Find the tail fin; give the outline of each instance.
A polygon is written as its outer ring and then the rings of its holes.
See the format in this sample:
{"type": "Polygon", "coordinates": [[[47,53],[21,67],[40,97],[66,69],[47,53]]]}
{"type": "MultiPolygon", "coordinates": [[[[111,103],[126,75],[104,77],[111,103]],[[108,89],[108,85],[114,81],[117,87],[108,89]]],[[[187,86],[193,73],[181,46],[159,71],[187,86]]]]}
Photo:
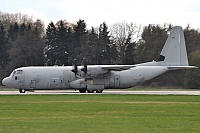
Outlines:
{"type": "Polygon", "coordinates": [[[188,66],[188,61],[186,48],[184,36],[183,30],[180,26],[176,26],[172,28],[170,35],[169,35],[167,40],[163,48],[157,61],[161,63],[161,65],[166,66],[188,66]]]}

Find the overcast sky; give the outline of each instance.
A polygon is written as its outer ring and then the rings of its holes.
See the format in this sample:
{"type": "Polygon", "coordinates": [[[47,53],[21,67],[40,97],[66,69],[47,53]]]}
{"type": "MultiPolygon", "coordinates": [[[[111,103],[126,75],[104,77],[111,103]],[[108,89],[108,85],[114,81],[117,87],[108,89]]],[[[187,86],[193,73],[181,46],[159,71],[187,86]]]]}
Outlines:
{"type": "Polygon", "coordinates": [[[105,21],[108,26],[109,26],[117,22],[122,22],[124,21],[128,23],[132,22],[138,25],[158,24],[171,23],[174,25],[179,25],[185,28],[189,22],[192,28],[200,29],[200,0],[0,0],[0,11],[8,13],[18,13],[27,14],[36,18],[43,20],[46,26],[52,21],[56,23],[58,20],[64,19],[71,23],[75,23],[80,19],[84,19],[89,29],[92,26],[97,27],[105,21]]]}

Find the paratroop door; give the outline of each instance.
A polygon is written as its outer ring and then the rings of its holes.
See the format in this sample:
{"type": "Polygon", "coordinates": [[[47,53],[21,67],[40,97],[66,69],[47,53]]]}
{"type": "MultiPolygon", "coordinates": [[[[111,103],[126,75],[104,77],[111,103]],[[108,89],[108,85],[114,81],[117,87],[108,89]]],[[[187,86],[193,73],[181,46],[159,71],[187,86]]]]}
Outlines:
{"type": "Polygon", "coordinates": [[[120,83],[119,75],[115,75],[114,80],[115,87],[117,87],[121,84],[120,83]]]}
{"type": "Polygon", "coordinates": [[[36,81],[35,80],[31,80],[30,88],[33,89],[36,87],[36,81]]]}

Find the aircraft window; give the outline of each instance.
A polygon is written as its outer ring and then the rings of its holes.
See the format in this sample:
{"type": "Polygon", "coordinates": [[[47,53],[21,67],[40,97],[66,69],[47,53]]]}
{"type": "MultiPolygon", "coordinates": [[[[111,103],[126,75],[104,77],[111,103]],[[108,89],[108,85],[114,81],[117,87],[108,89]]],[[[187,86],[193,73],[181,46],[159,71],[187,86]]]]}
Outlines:
{"type": "Polygon", "coordinates": [[[15,76],[15,80],[17,80],[17,76],[15,76]]]}
{"type": "Polygon", "coordinates": [[[15,75],[16,71],[13,71],[12,77],[15,75]]]}
{"type": "Polygon", "coordinates": [[[17,70],[17,74],[22,74],[22,70],[17,70]]]}

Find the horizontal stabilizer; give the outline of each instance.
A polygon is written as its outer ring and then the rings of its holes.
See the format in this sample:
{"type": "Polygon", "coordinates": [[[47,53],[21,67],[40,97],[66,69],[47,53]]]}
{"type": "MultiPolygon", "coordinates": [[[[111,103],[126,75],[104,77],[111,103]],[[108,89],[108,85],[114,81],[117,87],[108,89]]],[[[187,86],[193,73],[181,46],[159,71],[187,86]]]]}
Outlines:
{"type": "Polygon", "coordinates": [[[188,69],[199,68],[195,66],[168,66],[167,68],[170,70],[174,70],[183,69],[188,69]]]}

